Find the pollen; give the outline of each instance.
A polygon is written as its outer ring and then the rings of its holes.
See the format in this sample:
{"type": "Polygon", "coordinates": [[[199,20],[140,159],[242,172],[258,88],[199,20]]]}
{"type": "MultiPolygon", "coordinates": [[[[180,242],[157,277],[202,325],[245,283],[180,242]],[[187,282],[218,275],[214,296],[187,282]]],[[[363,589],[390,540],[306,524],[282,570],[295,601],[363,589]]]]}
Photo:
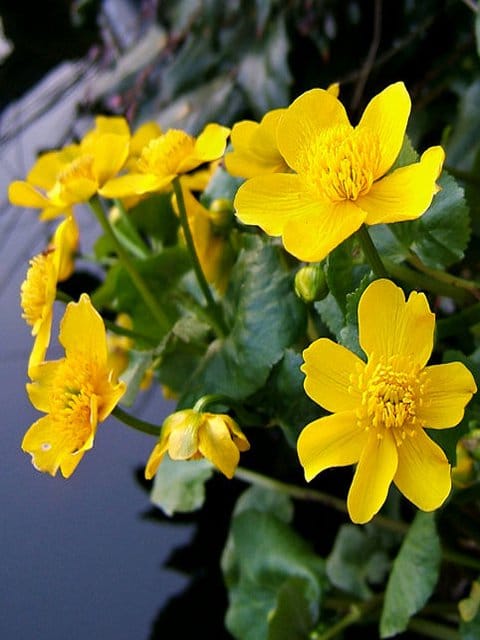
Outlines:
{"type": "Polygon", "coordinates": [[[152,139],[142,152],[137,164],[139,170],[143,173],[151,173],[159,175],[167,175],[176,174],[182,161],[193,153],[195,144],[194,138],[183,131],[174,129],[170,129],[164,134],[156,138],[152,139]]]}
{"type": "Polygon", "coordinates": [[[334,203],[349,200],[354,201],[360,196],[368,193],[377,175],[379,152],[379,142],[373,131],[363,128],[354,128],[346,124],[327,128],[320,132],[312,142],[308,154],[305,160],[305,171],[304,178],[306,188],[316,196],[334,203]]]}
{"type": "Polygon", "coordinates": [[[49,284],[51,280],[54,267],[53,260],[53,251],[47,251],[37,255],[30,260],[30,265],[26,277],[21,286],[21,305],[23,312],[22,316],[29,325],[34,327],[36,323],[42,319],[49,302],[48,298],[49,284]]]}
{"type": "Polygon", "coordinates": [[[408,357],[392,356],[391,357],[371,360],[358,380],[361,393],[361,406],[357,413],[357,418],[361,427],[365,429],[376,429],[378,437],[382,438],[385,430],[391,430],[398,446],[407,437],[413,437],[425,424],[418,416],[419,408],[423,406],[425,395],[425,372],[420,370],[408,357]]]}

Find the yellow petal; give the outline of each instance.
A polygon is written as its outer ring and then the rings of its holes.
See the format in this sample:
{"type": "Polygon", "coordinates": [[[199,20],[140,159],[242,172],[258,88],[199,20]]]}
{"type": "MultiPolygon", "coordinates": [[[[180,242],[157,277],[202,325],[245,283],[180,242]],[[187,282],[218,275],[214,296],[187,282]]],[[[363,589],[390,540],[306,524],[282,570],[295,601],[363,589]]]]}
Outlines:
{"type": "Polygon", "coordinates": [[[27,179],[30,183],[47,191],[52,188],[62,170],[73,160],[80,155],[81,151],[79,144],[68,145],[59,151],[46,152],[39,157],[28,174],[27,179]]]}
{"type": "Polygon", "coordinates": [[[59,371],[63,365],[64,359],[59,360],[44,362],[34,367],[29,371],[29,375],[33,381],[32,383],[27,383],[26,388],[29,399],[33,406],[40,411],[49,413],[51,405],[51,400],[55,387],[55,382],[59,371]]]}
{"type": "Polygon", "coordinates": [[[397,449],[391,433],[385,429],[382,439],[378,437],[376,431],[371,431],[357,467],[347,499],[348,510],[353,523],[363,524],[369,521],[380,509],[384,503],[388,494],[389,487],[396,473],[398,460],[397,449]]]}
{"type": "Polygon", "coordinates": [[[215,465],[227,478],[232,479],[240,458],[239,450],[233,441],[229,430],[222,415],[204,414],[202,424],[199,433],[199,443],[198,448],[201,454],[215,465]]]}
{"type": "Polygon", "coordinates": [[[156,473],[160,464],[162,461],[168,449],[168,438],[162,437],[161,438],[152,451],[151,455],[150,455],[145,468],[145,478],[148,480],[152,479],[156,473]]]}
{"type": "Polygon", "coordinates": [[[347,200],[335,204],[326,202],[318,201],[302,211],[297,215],[286,221],[283,231],[283,240],[286,250],[299,259],[308,262],[317,262],[322,260],[335,248],[359,229],[365,219],[365,213],[352,202],[347,200]]]}
{"type": "Polygon", "coordinates": [[[444,364],[428,366],[425,370],[427,377],[425,386],[427,398],[425,403],[418,409],[418,417],[426,422],[426,427],[439,429],[452,427],[456,425],[462,420],[465,407],[477,389],[474,379],[470,371],[461,362],[453,362],[444,364]]]}
{"type": "Polygon", "coordinates": [[[218,159],[222,156],[225,150],[227,139],[230,133],[230,129],[222,126],[218,124],[210,123],[203,130],[195,141],[194,151],[194,155],[198,162],[193,166],[189,166],[187,170],[182,162],[179,172],[183,172],[191,169],[200,164],[218,159]]]}
{"type": "Polygon", "coordinates": [[[122,116],[95,116],[95,127],[94,131],[97,135],[107,133],[130,137],[130,129],[127,120],[122,116]]]}
{"type": "Polygon", "coordinates": [[[82,294],[78,303],[68,303],[65,313],[61,322],[59,340],[64,347],[67,357],[76,354],[84,354],[87,361],[92,361],[101,365],[107,363],[107,350],[105,326],[101,317],[93,306],[87,294],[82,294]]]}
{"type": "Polygon", "coordinates": [[[397,157],[403,144],[407,123],[410,114],[411,104],[410,98],[403,82],[398,82],[389,86],[373,98],[366,107],[359,124],[359,128],[367,128],[375,134],[379,144],[380,155],[377,159],[378,163],[374,177],[375,180],[382,176],[390,169],[397,157]]]}
{"type": "Polygon", "coordinates": [[[177,415],[173,414],[176,418],[170,423],[171,429],[169,439],[168,451],[171,458],[175,460],[186,460],[191,458],[198,452],[199,430],[201,427],[202,419],[201,415],[193,411],[177,412],[177,415]]]}
{"type": "Polygon", "coordinates": [[[317,403],[330,412],[334,412],[354,410],[360,406],[361,399],[358,389],[351,388],[350,375],[354,373],[359,373],[365,367],[365,363],[348,349],[326,338],[320,338],[312,343],[303,353],[304,363],[300,368],[306,375],[304,386],[306,393],[317,403]]]}
{"type": "Polygon", "coordinates": [[[130,142],[130,155],[133,157],[140,155],[144,146],[151,140],[163,134],[161,128],[155,121],[148,121],[138,127],[135,131],[130,142]]]}
{"type": "Polygon", "coordinates": [[[43,194],[30,184],[28,182],[20,181],[14,181],[9,185],[8,196],[10,203],[16,206],[19,206],[35,208],[43,208],[49,205],[49,200],[43,194]]]}
{"type": "Polygon", "coordinates": [[[359,459],[366,444],[366,432],[358,426],[355,411],[346,411],[318,419],[308,424],[301,432],[297,442],[297,449],[300,462],[304,469],[306,481],[310,481],[323,470],[331,467],[344,466],[356,463],[359,459]]]}
{"type": "Polygon", "coordinates": [[[237,216],[243,224],[257,225],[270,235],[277,236],[281,235],[287,221],[295,216],[313,214],[318,210],[318,203],[311,200],[302,188],[301,182],[298,176],[287,174],[273,174],[254,177],[246,182],[238,189],[234,202],[237,216]]]}
{"type": "Polygon", "coordinates": [[[38,326],[37,331],[28,364],[28,372],[29,378],[33,373],[34,369],[44,360],[50,341],[53,316],[53,302],[51,306],[45,309],[44,314],[38,326]]]}
{"type": "Polygon", "coordinates": [[[222,417],[230,432],[236,447],[242,452],[250,449],[250,444],[248,440],[238,425],[231,417],[227,415],[223,415],[222,417]]]}
{"type": "Polygon", "coordinates": [[[102,186],[107,180],[115,176],[124,165],[129,153],[129,137],[125,135],[122,136],[113,134],[104,134],[97,137],[91,151],[94,156],[93,168],[93,172],[97,179],[98,186],[102,186]]]}
{"type": "Polygon", "coordinates": [[[121,381],[114,383],[113,381],[107,380],[98,391],[99,392],[98,401],[98,421],[102,422],[108,417],[125,393],[127,388],[126,382],[121,381]]]}
{"type": "Polygon", "coordinates": [[[441,170],[444,159],[444,151],[440,146],[430,148],[422,154],[420,162],[399,168],[372,185],[368,193],[357,198],[357,204],[367,212],[366,223],[370,225],[382,223],[390,223],[415,219],[421,216],[429,207],[435,194],[439,189],[436,182],[441,170]]]}
{"type": "Polygon", "coordinates": [[[419,430],[413,437],[406,438],[398,449],[399,461],[397,471],[394,478],[394,482],[403,495],[419,508],[425,511],[430,511],[439,507],[447,497],[451,488],[451,479],[450,466],[444,452],[437,444],[433,442],[423,430],[419,430]]]}
{"type": "Polygon", "coordinates": [[[347,114],[342,104],[334,95],[322,89],[313,89],[302,94],[291,104],[283,115],[277,130],[277,143],[280,152],[290,167],[297,171],[302,171],[305,151],[311,148],[312,142],[323,128],[345,124],[349,125],[347,114]]]}
{"type": "Polygon", "coordinates": [[[88,430],[88,434],[80,446],[77,434],[74,429],[63,428],[63,424],[49,415],[41,418],[30,426],[24,437],[21,445],[23,450],[31,454],[33,464],[38,470],[54,475],[62,465],[66,468],[61,470],[65,478],[74,470],[85,451],[92,448],[94,439],[94,430],[88,430]]]}
{"type": "Polygon", "coordinates": [[[362,295],[358,307],[359,329],[359,341],[363,351],[370,357],[373,353],[378,357],[400,355],[409,357],[421,367],[425,366],[432,352],[435,321],[435,315],[430,311],[426,297],[423,293],[411,292],[407,302],[401,289],[392,282],[385,279],[379,279],[370,284],[362,295]]]}
{"type": "Polygon", "coordinates": [[[170,184],[175,177],[175,174],[164,176],[159,176],[152,174],[128,174],[120,177],[108,180],[103,187],[99,189],[99,194],[105,197],[112,198],[122,198],[138,194],[140,195],[160,191],[170,184]]]}

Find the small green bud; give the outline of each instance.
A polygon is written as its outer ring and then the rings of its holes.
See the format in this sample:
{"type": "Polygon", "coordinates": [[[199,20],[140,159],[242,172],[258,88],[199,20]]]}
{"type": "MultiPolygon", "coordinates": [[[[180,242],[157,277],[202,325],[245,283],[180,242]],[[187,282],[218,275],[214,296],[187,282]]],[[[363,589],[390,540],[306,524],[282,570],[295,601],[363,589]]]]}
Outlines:
{"type": "Polygon", "coordinates": [[[211,202],[209,209],[209,217],[214,227],[219,230],[225,230],[231,227],[234,215],[233,203],[229,199],[223,198],[217,198],[211,202]]]}
{"type": "Polygon", "coordinates": [[[328,289],[325,276],[321,263],[315,263],[300,268],[295,275],[295,292],[298,297],[305,302],[308,303],[323,299],[328,293],[328,289]]]}

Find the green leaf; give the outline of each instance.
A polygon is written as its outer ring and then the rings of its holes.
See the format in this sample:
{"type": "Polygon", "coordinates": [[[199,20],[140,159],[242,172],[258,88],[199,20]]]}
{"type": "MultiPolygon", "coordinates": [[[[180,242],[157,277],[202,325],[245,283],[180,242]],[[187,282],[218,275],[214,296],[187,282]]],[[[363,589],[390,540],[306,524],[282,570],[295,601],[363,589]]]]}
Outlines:
{"type": "Polygon", "coordinates": [[[276,365],[268,382],[262,404],[267,407],[271,407],[271,421],[277,422],[282,429],[290,445],[294,448],[301,430],[308,423],[319,417],[322,412],[321,408],[309,398],[305,392],[303,385],[305,377],[300,368],[303,361],[302,355],[291,349],[287,349],[280,363],[276,365]]]}
{"type": "Polygon", "coordinates": [[[260,640],[282,638],[278,633],[279,619],[283,619],[290,605],[295,611],[295,618],[290,622],[296,634],[301,629],[311,627],[317,617],[325,586],[324,561],[315,555],[303,539],[272,514],[249,510],[234,516],[232,526],[233,553],[236,560],[236,572],[227,577],[230,604],[226,615],[226,625],[231,634],[240,640],[260,640]],[[297,591],[297,595],[292,597],[292,590],[297,591]],[[287,594],[291,604],[286,603],[287,594]]]}
{"type": "Polygon", "coordinates": [[[152,351],[139,351],[132,349],[128,351],[128,365],[124,372],[118,377],[127,384],[127,389],[121,401],[124,406],[132,406],[136,398],[145,375],[152,364],[153,355],[152,351]]]}
{"type": "Polygon", "coordinates": [[[204,459],[187,461],[173,461],[166,455],[162,461],[155,476],[150,498],[152,502],[170,517],[175,513],[181,513],[195,511],[203,505],[205,498],[205,483],[213,475],[213,468],[210,462],[204,459]]]}
{"type": "Polygon", "coordinates": [[[480,58],[480,11],[477,11],[475,18],[475,34],[477,53],[480,58]]]}
{"type": "Polygon", "coordinates": [[[315,619],[310,603],[305,595],[308,589],[308,585],[304,579],[295,577],[285,580],[278,591],[277,600],[277,605],[271,616],[269,621],[268,640],[309,640],[311,631],[315,623],[315,619]]]}
{"type": "Polygon", "coordinates": [[[406,536],[394,563],[387,585],[383,609],[380,622],[380,638],[386,638],[402,632],[407,628],[410,618],[422,608],[428,600],[437,583],[441,558],[441,547],[435,524],[435,517],[433,513],[418,512],[406,536]]]}
{"type": "Polygon", "coordinates": [[[468,208],[464,198],[464,191],[451,176],[444,172],[438,182],[441,187],[441,191],[437,193],[430,208],[418,221],[418,232],[411,246],[412,251],[429,267],[440,269],[449,266],[462,259],[470,238],[470,220],[468,208]]]}
{"type": "Polygon", "coordinates": [[[477,78],[471,85],[466,88],[461,85],[459,89],[460,102],[457,116],[452,120],[453,126],[452,131],[448,138],[446,152],[449,164],[459,169],[470,170],[473,164],[474,158],[478,148],[478,141],[480,138],[480,110],[477,108],[480,103],[480,79],[477,78]]]}
{"type": "Polygon", "coordinates": [[[323,300],[314,303],[314,308],[320,317],[322,321],[333,336],[338,336],[345,323],[344,314],[339,304],[333,294],[329,293],[323,300]]]}
{"type": "Polygon", "coordinates": [[[232,176],[221,167],[219,167],[215,172],[209,182],[200,199],[201,203],[208,209],[213,201],[217,199],[227,199],[233,203],[234,198],[239,187],[244,181],[243,179],[232,176]]]}
{"type": "Polygon", "coordinates": [[[325,273],[328,289],[335,298],[341,310],[345,315],[346,296],[353,288],[353,258],[352,254],[353,244],[353,239],[349,238],[331,252],[326,260],[325,273]]]}
{"type": "Polygon", "coordinates": [[[231,327],[230,334],[211,343],[204,357],[185,382],[184,393],[180,400],[181,406],[191,406],[200,396],[210,393],[219,393],[237,400],[244,399],[264,386],[274,364],[280,360],[285,349],[294,343],[305,330],[306,320],[305,306],[294,293],[293,273],[285,269],[279,248],[262,242],[257,239],[252,239],[248,248],[242,250],[232,272],[231,281],[224,300],[227,322],[231,327]]]}

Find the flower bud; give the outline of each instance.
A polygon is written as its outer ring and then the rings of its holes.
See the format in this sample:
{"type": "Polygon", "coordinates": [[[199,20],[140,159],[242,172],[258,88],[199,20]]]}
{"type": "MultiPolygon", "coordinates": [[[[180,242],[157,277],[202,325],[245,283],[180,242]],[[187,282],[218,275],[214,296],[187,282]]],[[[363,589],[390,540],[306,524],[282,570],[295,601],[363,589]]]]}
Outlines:
{"type": "Polygon", "coordinates": [[[234,218],[234,209],[231,200],[224,198],[217,198],[211,202],[209,209],[209,216],[214,228],[218,230],[226,230],[230,228],[234,218]]]}
{"type": "Polygon", "coordinates": [[[294,283],[295,287],[295,292],[298,297],[305,302],[308,303],[323,299],[328,293],[328,289],[325,276],[322,265],[319,263],[305,266],[299,269],[296,274],[294,283]]]}

